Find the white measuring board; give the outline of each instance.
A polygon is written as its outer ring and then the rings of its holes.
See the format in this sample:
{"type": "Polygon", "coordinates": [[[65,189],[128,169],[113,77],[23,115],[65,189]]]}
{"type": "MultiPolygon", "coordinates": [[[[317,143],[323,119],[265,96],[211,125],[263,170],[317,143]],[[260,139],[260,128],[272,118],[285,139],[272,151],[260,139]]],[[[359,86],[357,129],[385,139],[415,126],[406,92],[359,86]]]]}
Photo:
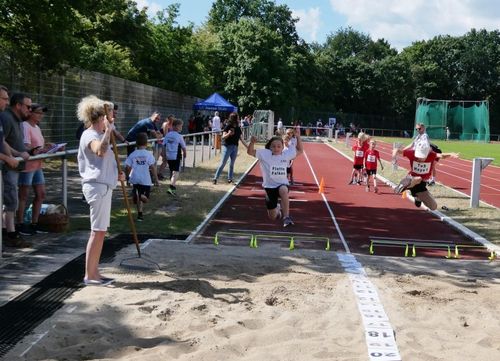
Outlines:
{"type": "Polygon", "coordinates": [[[337,253],[337,257],[341,263],[350,280],[356,299],[359,311],[361,315],[365,330],[365,337],[370,361],[402,361],[395,339],[395,334],[383,307],[375,287],[368,278],[365,271],[361,265],[352,254],[344,253],[337,253]]]}

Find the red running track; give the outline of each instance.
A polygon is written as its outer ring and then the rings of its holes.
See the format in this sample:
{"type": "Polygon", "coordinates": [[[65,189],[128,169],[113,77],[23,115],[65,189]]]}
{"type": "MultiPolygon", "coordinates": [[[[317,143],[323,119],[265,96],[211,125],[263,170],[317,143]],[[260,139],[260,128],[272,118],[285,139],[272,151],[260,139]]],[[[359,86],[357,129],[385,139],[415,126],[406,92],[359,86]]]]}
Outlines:
{"type": "MultiPolygon", "coordinates": [[[[461,159],[448,159],[438,161],[436,169],[437,171],[436,177],[438,182],[470,196],[472,175],[472,161],[461,159]]],[[[482,171],[481,177],[480,200],[498,208],[500,207],[500,167],[490,165],[482,171]]],[[[389,143],[378,141],[377,148],[379,151],[382,159],[392,162],[392,151],[393,145],[389,143]]],[[[405,158],[400,157],[398,161],[398,165],[408,170],[409,168],[409,161],[405,158]]]]}
{"type": "MultiPolygon", "coordinates": [[[[267,219],[261,180],[260,167],[256,165],[224,204],[195,242],[213,242],[216,232],[237,232],[262,235],[269,234],[302,235],[303,243],[297,242],[297,246],[324,248],[323,241],[310,241],[308,237],[328,237],[332,242],[332,250],[345,250],[327,206],[318,190],[318,185],[315,180],[323,178],[325,184],[324,195],[335,217],[347,246],[351,252],[367,254],[369,249],[370,237],[394,238],[404,240],[451,242],[458,244],[474,245],[466,237],[427,212],[417,208],[399,195],[395,195],[390,187],[379,183],[379,194],[365,192],[365,187],[348,185],[352,163],[326,144],[305,143],[305,154],[297,158],[294,163],[294,178],[298,184],[290,188],[291,214],[295,222],[294,226],[283,228],[280,222],[274,222],[267,219]]],[[[377,255],[404,255],[403,248],[378,246],[375,250],[377,255]]],[[[488,255],[486,251],[473,248],[461,253],[466,258],[486,258],[488,255]]],[[[235,243],[240,244],[248,242],[250,238],[230,236],[220,238],[221,243],[235,243]]],[[[417,247],[417,255],[436,256],[443,257],[446,252],[426,249],[417,247]]],[[[265,241],[282,242],[284,247],[289,245],[286,239],[279,240],[262,236],[265,241]]]]}

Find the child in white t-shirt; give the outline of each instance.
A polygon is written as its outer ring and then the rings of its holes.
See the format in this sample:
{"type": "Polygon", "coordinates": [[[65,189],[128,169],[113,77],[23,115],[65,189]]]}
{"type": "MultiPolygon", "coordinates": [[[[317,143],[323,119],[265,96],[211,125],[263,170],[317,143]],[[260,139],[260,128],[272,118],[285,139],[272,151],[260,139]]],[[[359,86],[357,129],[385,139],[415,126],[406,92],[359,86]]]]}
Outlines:
{"type": "Polygon", "coordinates": [[[263,177],[263,184],[266,194],[266,204],[268,217],[273,220],[277,219],[283,216],[283,226],[286,227],[294,224],[289,214],[289,205],[287,169],[289,162],[301,154],[303,150],[300,135],[300,129],[297,127],[296,135],[297,143],[296,147],[285,148],[282,137],[272,137],[266,144],[264,149],[255,150],[254,146],[257,140],[253,135],[248,146],[247,153],[252,156],[258,158],[263,177]],[[281,200],[281,207],[278,201],[281,200]]]}
{"type": "Polygon", "coordinates": [[[133,186],[133,200],[137,207],[138,216],[137,221],[143,221],[143,204],[148,202],[152,184],[151,174],[153,174],[155,186],[159,184],[156,167],[156,162],[152,153],[146,149],[148,137],[146,133],[139,133],[137,136],[136,143],[137,149],[130,154],[125,161],[127,174],[129,174],[129,181],[133,186]]]}
{"type": "Polygon", "coordinates": [[[171,172],[171,178],[170,176],[171,183],[167,192],[172,195],[176,195],[176,184],[177,180],[178,180],[181,162],[183,157],[185,159],[187,151],[185,142],[183,137],[180,133],[182,130],[183,125],[183,121],[179,119],[175,119],[172,125],[173,129],[165,136],[164,141],[165,152],[170,172],[171,172]]]}

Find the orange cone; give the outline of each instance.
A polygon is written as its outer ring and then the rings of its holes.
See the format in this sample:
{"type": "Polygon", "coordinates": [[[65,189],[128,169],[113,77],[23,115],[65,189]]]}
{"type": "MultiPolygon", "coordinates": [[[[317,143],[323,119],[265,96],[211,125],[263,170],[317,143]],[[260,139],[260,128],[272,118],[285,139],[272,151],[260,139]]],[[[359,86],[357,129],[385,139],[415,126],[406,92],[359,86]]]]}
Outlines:
{"type": "Polygon", "coordinates": [[[402,196],[403,199],[406,199],[407,197],[406,191],[403,191],[401,196],[402,196]]]}
{"type": "Polygon", "coordinates": [[[324,180],[322,176],[320,183],[318,193],[324,193],[324,180]]]}

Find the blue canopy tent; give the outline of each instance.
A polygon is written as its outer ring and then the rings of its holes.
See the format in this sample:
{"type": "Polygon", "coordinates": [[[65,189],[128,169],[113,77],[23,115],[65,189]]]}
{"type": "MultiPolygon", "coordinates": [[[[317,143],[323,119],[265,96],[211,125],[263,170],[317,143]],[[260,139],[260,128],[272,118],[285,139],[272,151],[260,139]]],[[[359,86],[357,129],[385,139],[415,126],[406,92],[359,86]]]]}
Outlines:
{"type": "Polygon", "coordinates": [[[214,111],[233,112],[237,112],[238,108],[231,104],[218,93],[214,93],[206,99],[202,101],[198,102],[193,105],[193,110],[209,110],[214,111]]]}

